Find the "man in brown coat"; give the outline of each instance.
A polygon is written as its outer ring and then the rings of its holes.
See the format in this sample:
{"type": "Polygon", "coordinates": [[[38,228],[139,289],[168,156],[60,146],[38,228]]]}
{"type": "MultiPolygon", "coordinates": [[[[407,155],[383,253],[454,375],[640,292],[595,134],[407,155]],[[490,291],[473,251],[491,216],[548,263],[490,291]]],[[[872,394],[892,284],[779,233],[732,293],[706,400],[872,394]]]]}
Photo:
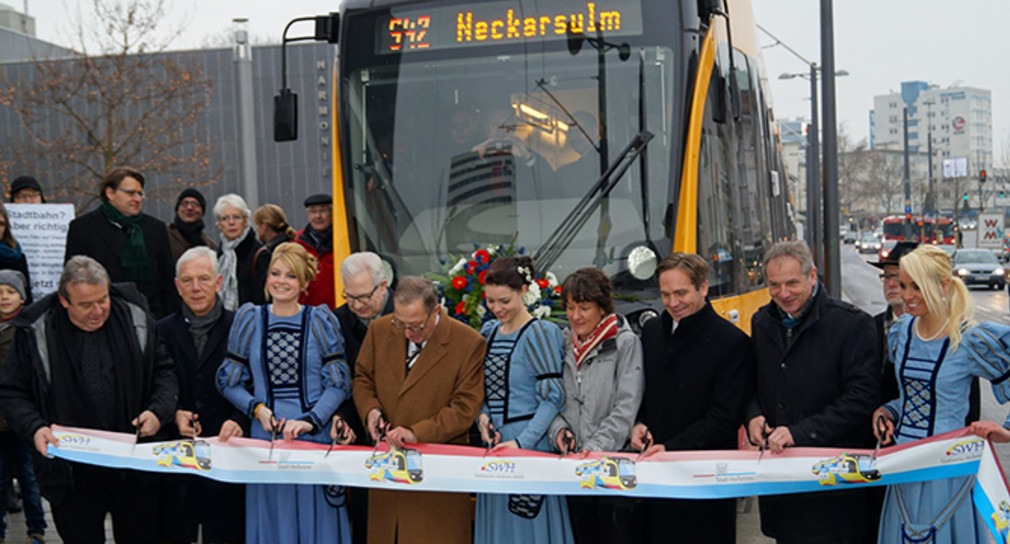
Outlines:
{"type": "MultiPolygon", "coordinates": [[[[358,357],[352,391],[355,404],[373,440],[381,438],[380,429],[387,429],[385,440],[396,447],[414,443],[444,443],[465,444],[467,432],[477,415],[483,399],[483,361],[486,343],[478,333],[446,314],[437,303],[437,291],[429,280],[410,276],[401,278],[394,295],[394,312],[370,323],[358,357]]],[[[432,492],[414,492],[392,488],[375,489],[370,492],[369,505],[368,540],[369,544],[471,543],[470,495],[432,492]]]]}

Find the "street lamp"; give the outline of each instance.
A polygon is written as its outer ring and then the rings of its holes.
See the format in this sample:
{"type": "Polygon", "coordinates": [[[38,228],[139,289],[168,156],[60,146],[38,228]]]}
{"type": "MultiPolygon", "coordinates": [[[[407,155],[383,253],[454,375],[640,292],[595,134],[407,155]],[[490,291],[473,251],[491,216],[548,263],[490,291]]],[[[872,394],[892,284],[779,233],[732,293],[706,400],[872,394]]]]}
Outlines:
{"type": "MultiPolygon", "coordinates": [[[[811,104],[811,120],[808,130],[807,163],[807,210],[808,228],[810,232],[811,248],[814,255],[815,262],[820,269],[824,271],[824,258],[823,249],[826,245],[829,236],[837,236],[837,233],[826,232],[822,225],[821,206],[820,159],[818,119],[819,115],[818,100],[818,73],[820,69],[816,63],[806,61],[802,56],[792,53],[809,65],[809,73],[784,73],[779,76],[779,80],[789,80],[797,77],[808,79],[811,84],[810,94],[811,104]]],[[[846,76],[850,73],[845,70],[837,70],[835,76],[846,76]]]]}

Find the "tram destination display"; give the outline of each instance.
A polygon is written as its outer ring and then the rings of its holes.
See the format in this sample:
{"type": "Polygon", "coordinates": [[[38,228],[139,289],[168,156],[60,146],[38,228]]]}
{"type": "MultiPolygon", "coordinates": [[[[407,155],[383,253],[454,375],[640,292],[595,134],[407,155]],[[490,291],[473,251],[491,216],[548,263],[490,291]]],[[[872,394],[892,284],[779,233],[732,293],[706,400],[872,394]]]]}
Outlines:
{"type": "Polygon", "coordinates": [[[640,1],[630,0],[606,0],[594,2],[557,1],[541,4],[550,6],[547,10],[539,12],[529,9],[536,4],[512,0],[431,7],[423,9],[394,9],[376,20],[376,54],[409,53],[430,50],[501,44],[517,44],[532,41],[566,39],[568,33],[589,38],[637,35],[642,33],[643,25],[640,1]]]}

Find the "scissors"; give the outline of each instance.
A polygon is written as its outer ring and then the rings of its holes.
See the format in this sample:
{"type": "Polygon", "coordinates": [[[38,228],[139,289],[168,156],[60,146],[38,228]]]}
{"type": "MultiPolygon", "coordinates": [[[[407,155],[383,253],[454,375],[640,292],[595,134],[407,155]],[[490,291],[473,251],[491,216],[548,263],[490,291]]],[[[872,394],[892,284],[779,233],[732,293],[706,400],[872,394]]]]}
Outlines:
{"type": "MultiPolygon", "coordinates": [[[[343,418],[339,415],[335,415],[333,422],[334,430],[336,431],[335,435],[339,437],[343,435],[347,427],[347,424],[343,418]]],[[[333,438],[330,446],[323,457],[326,458],[337,444],[339,438],[333,438]]]]}
{"type": "Polygon", "coordinates": [[[489,419],[488,424],[488,433],[490,437],[490,441],[485,442],[486,448],[483,457],[485,457],[488,455],[495,445],[495,439],[494,434],[495,432],[493,423],[489,419]]]}
{"type": "Polygon", "coordinates": [[[388,422],[387,422],[383,412],[380,410],[378,415],[377,424],[379,435],[375,443],[372,454],[374,456],[377,450],[380,443],[385,440],[387,432],[388,422]]]}
{"type": "Polygon", "coordinates": [[[195,442],[197,438],[197,433],[196,426],[198,418],[198,414],[193,413],[189,420],[189,424],[192,430],[192,440],[195,442]]]}
{"type": "Polygon", "coordinates": [[[644,455],[645,451],[653,444],[653,439],[647,427],[643,441],[643,444],[638,456],[635,461],[636,463],[641,460],[644,455]]]}
{"type": "Polygon", "coordinates": [[[134,447],[139,443],[139,440],[141,436],[141,432],[142,426],[140,419],[140,415],[137,418],[137,423],[136,427],[134,447]]]}
{"type": "Polygon", "coordinates": [[[561,432],[562,436],[561,438],[563,448],[559,459],[563,458],[566,456],[576,448],[576,441],[575,436],[571,429],[565,427],[561,432]]]}
{"type": "Polygon", "coordinates": [[[878,414],[875,424],[879,436],[873,453],[871,459],[871,463],[875,463],[879,451],[884,441],[884,438],[886,434],[886,424],[882,414],[878,414]]]}
{"type": "Polygon", "coordinates": [[[270,421],[271,423],[271,441],[270,448],[268,456],[268,461],[272,459],[272,452],[273,452],[277,434],[279,433],[283,425],[283,421],[278,421],[272,412],[270,421]]]}
{"type": "Polygon", "coordinates": [[[762,438],[761,442],[759,446],[759,450],[758,465],[761,461],[765,452],[768,448],[767,443],[769,435],[768,431],[766,426],[763,426],[761,434],[762,434],[762,438]]]}

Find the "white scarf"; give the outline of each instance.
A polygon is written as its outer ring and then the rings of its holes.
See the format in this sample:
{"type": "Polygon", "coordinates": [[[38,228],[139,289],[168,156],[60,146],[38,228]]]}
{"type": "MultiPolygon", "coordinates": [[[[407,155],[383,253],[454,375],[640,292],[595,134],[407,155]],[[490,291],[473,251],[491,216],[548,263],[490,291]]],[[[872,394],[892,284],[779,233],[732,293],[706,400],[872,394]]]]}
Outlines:
{"type": "Polygon", "coordinates": [[[221,234],[221,244],[222,254],[219,260],[219,268],[223,278],[223,283],[221,295],[225,309],[234,311],[239,307],[237,268],[237,257],[235,249],[250,233],[251,226],[247,225],[241,234],[230,242],[221,234]]]}

